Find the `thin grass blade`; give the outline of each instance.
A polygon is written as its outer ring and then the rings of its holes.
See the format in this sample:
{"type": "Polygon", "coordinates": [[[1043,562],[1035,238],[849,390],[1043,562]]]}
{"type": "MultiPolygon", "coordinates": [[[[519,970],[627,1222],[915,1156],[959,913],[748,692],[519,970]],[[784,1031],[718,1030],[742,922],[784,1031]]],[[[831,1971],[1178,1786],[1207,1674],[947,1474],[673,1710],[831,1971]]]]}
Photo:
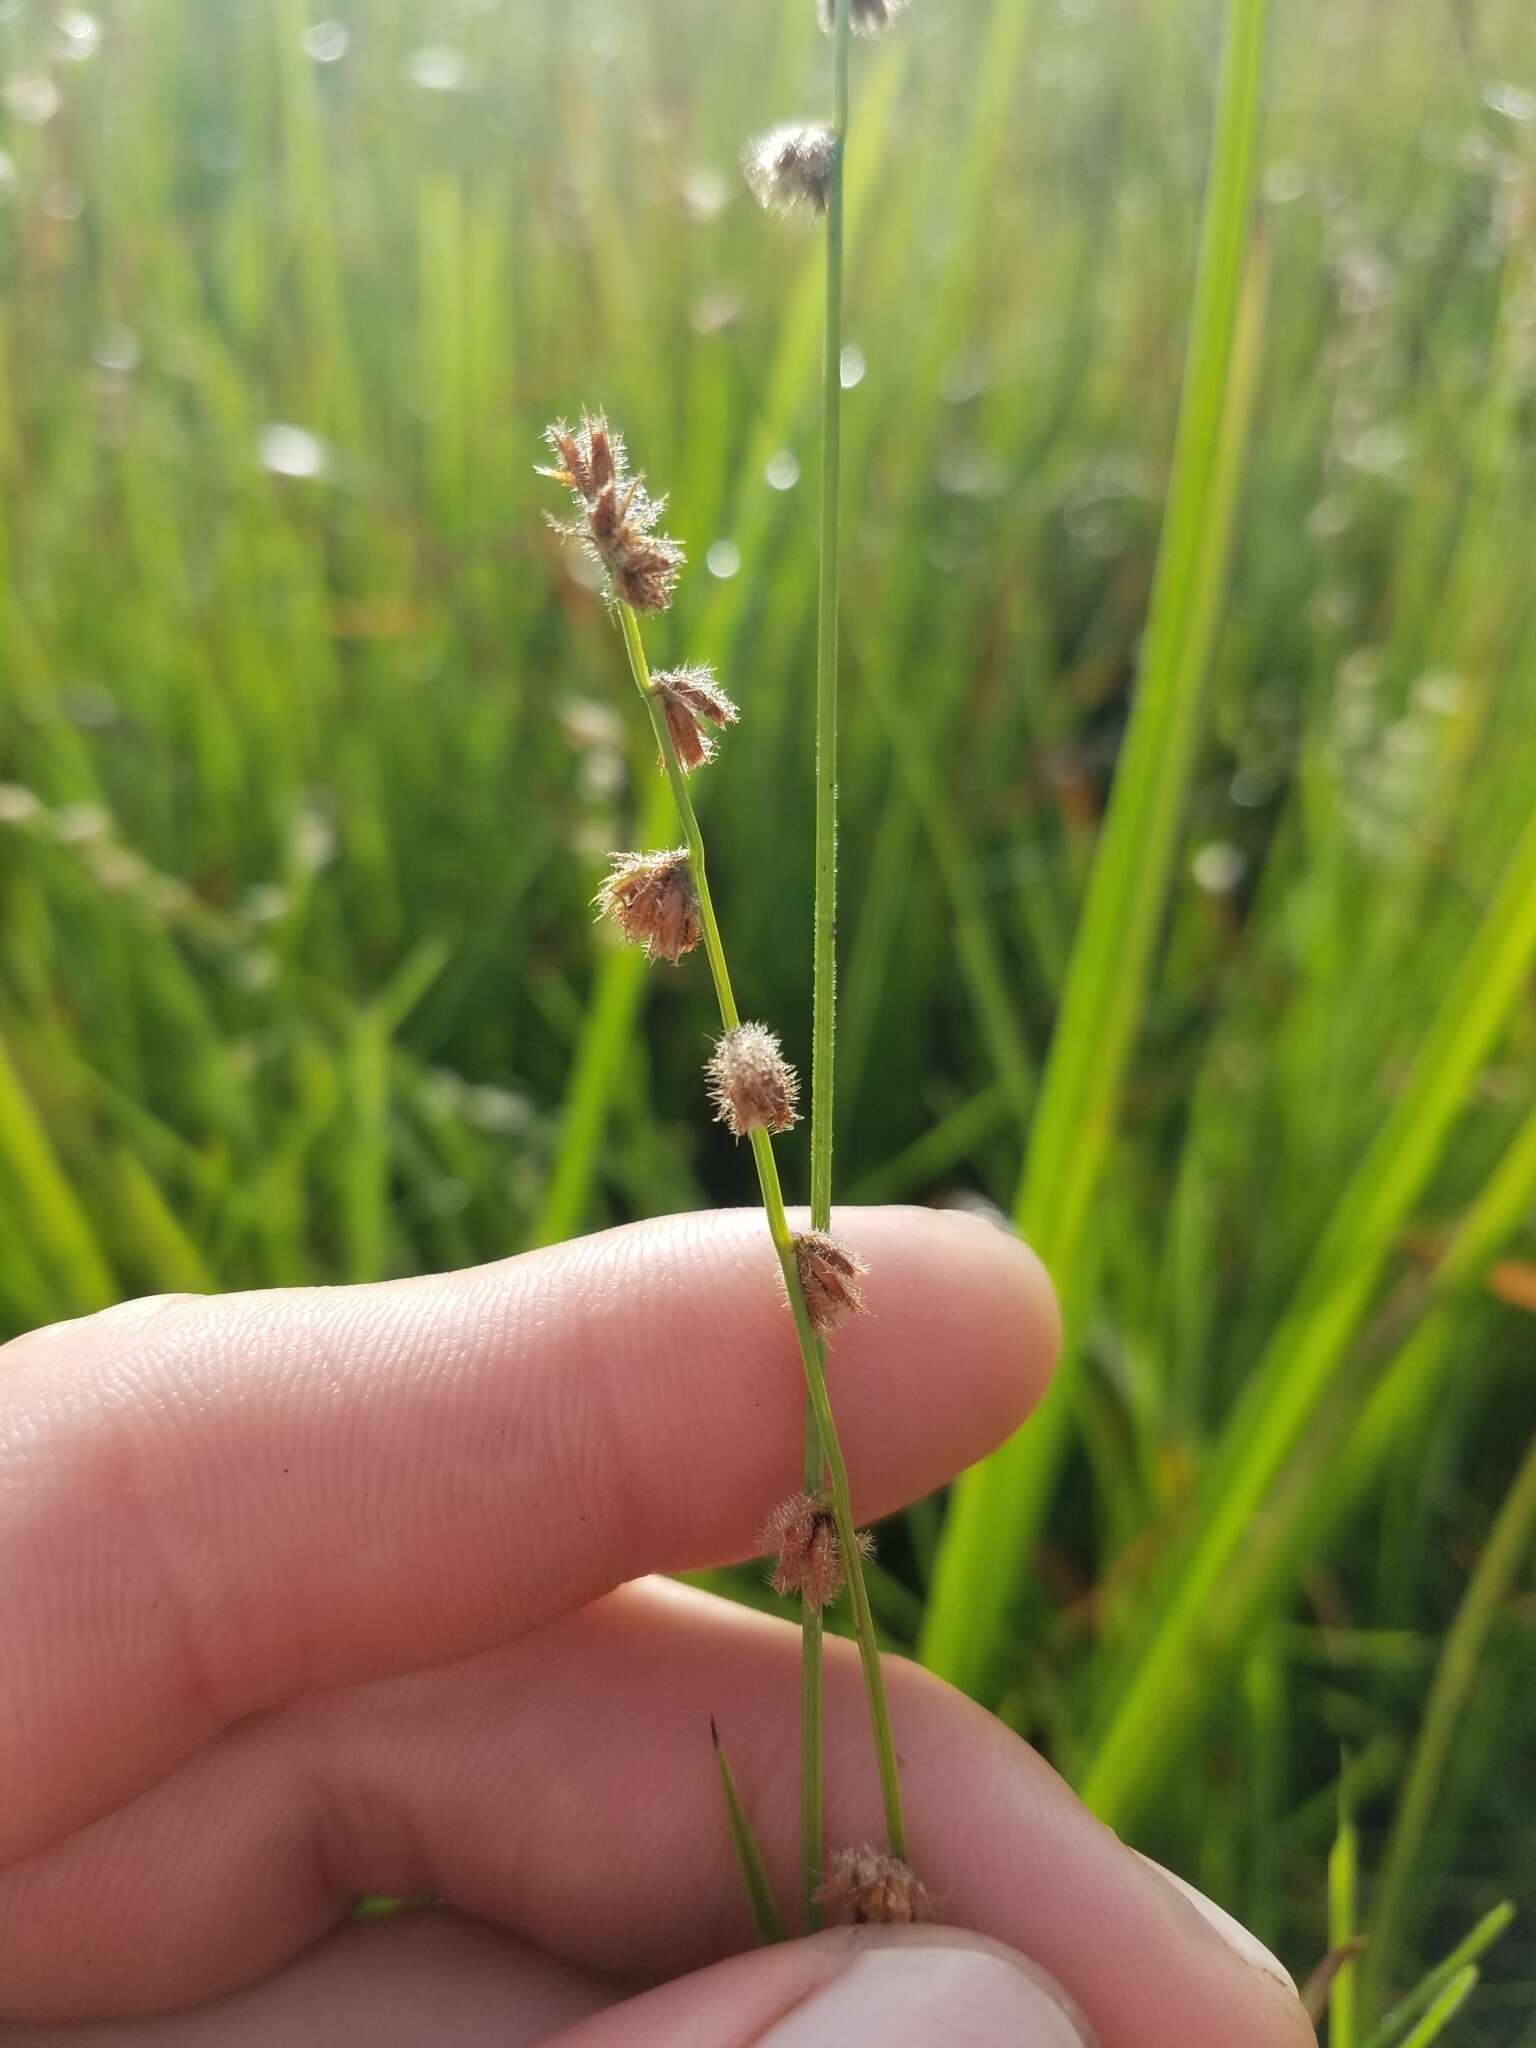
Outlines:
{"type": "Polygon", "coordinates": [[[711,1718],[710,1730],[732,1844],[745,1887],[756,1933],[761,1946],[781,1942],[786,1936],[764,1859],[716,1725],[711,1718]]]}
{"type": "Polygon", "coordinates": [[[1265,0],[1233,0],[1229,15],[1174,466],[1136,700],[1100,841],[1039,1098],[1016,1214],[1021,1229],[1039,1251],[1061,1292],[1068,1336],[1054,1386],[1027,1429],[960,1481],[953,1496],[919,1653],[930,1666],[971,1691],[985,1691],[994,1677],[1014,1582],[1013,1561],[1027,1554],[1044,1515],[1072,1427],[1085,1243],[1095,1198],[1115,1133],[1122,1082],[1144,1011],[1154,948],[1169,899],[1186,793],[1203,728],[1206,676],[1220,615],[1262,326],[1264,265],[1257,257],[1245,263],[1257,160],[1265,0]]]}

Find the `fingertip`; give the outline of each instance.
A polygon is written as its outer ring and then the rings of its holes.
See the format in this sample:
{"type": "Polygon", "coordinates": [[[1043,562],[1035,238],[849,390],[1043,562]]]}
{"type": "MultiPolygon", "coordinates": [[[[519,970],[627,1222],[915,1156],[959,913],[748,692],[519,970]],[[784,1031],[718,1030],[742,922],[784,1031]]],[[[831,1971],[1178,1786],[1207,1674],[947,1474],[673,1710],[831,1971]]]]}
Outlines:
{"type": "Polygon", "coordinates": [[[893,1344],[925,1361],[929,1384],[942,1397],[960,1433],[950,1454],[956,1469],[983,1456],[1022,1425],[1043,1397],[1061,1347],[1061,1319],[1054,1286],[1034,1250],[1011,1229],[971,1210],[895,1206],[835,1211],[833,1225],[870,1263],[865,1289],[871,1315],[838,1333],[838,1364],[859,1365],[867,1354],[889,1356],[893,1344]]]}

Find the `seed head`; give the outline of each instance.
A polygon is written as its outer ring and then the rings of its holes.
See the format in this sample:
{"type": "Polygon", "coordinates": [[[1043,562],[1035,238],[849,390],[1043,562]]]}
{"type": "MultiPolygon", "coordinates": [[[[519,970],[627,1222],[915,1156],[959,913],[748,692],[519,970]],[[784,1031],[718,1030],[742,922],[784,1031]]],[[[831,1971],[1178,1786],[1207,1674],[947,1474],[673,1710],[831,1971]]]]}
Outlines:
{"type": "Polygon", "coordinates": [[[711,1096],[717,1107],[717,1118],[738,1138],[758,1128],[781,1134],[797,1121],[798,1076],[784,1057],[776,1034],[761,1024],[748,1022],[729,1030],[719,1039],[705,1069],[711,1096]]]}
{"type": "Polygon", "coordinates": [[[828,189],[836,160],[836,140],[832,130],[818,124],[791,124],[777,128],[751,142],[743,156],[743,168],[747,184],[760,205],[771,211],[784,213],[804,209],[818,216],[826,211],[828,189]]]}
{"type": "Polygon", "coordinates": [[[643,947],[648,956],[675,964],[698,944],[702,934],[700,908],[686,847],[659,853],[617,853],[610,856],[611,870],[593,900],[601,913],[614,919],[626,939],[643,947]]]}
{"type": "Polygon", "coordinates": [[[738,708],[721,687],[708,665],[695,665],[653,674],[651,692],[662,705],[672,742],[683,770],[690,770],[712,759],[718,742],[705,725],[721,729],[739,719],[738,708]]]}
{"type": "Polygon", "coordinates": [[[907,1863],[867,1845],[835,1853],[816,1896],[832,1925],[901,1924],[936,1921],[939,1916],[933,1896],[907,1863]]]}
{"type": "Polygon", "coordinates": [[[867,1312],[859,1282],[869,1269],[864,1261],[824,1232],[811,1231],[795,1235],[795,1249],[798,1272],[811,1326],[818,1335],[827,1335],[851,1316],[867,1312]]]}
{"type": "MultiPolygon", "coordinates": [[[[807,1607],[820,1612],[835,1601],[844,1583],[844,1557],[830,1502],[824,1494],[797,1493],[779,1504],[769,1516],[760,1538],[760,1549],[777,1554],[770,1582],[776,1592],[785,1595],[799,1594],[807,1607]]],[[[857,1532],[857,1547],[861,1557],[873,1556],[873,1537],[867,1532],[857,1532]]]]}
{"type": "Polygon", "coordinates": [[[607,574],[610,596],[638,611],[659,611],[669,607],[684,554],[679,542],[654,531],[666,501],[649,497],[639,476],[630,476],[623,438],[613,433],[603,415],[584,415],[574,431],[561,422],[552,423],[545,435],[556,463],[537,472],[570,489],[578,516],[569,522],[551,522],[559,532],[577,540],[607,574]]]}
{"type": "MultiPolygon", "coordinates": [[[[854,34],[876,35],[885,29],[896,15],[903,11],[907,0],[851,0],[851,24],[854,34]]],[[[822,27],[830,34],[835,28],[837,8],[836,0],[820,0],[820,14],[822,27]]]]}

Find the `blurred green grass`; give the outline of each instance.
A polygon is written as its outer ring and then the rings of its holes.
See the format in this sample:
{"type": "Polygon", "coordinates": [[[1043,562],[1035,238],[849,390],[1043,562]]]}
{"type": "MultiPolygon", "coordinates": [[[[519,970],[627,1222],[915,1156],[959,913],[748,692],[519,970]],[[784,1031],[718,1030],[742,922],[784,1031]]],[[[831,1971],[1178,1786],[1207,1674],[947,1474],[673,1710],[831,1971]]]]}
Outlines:
{"type": "MultiPolygon", "coordinates": [[[[8,0],[0,16],[0,1317],[7,1333],[136,1291],[354,1279],[467,1261],[656,1208],[751,1199],[750,1168],[700,1115],[708,988],[610,954],[585,907],[608,847],[634,843],[655,785],[603,608],[542,524],[536,436],[549,416],[602,402],[623,425],[694,560],[656,652],[716,659],[747,713],[704,792],[717,888],[744,997],[804,1065],[808,1049],[817,242],[751,210],[734,166],[748,132],[824,104],[826,56],[805,6],[722,11],[703,0],[376,0],[341,8],[148,0],[83,13],[8,0]]],[[[1172,896],[1080,1249],[1078,1369],[1037,1540],[991,1557],[1005,1633],[981,1661],[1000,1708],[1150,1849],[1203,1883],[1303,1970],[1328,1941],[1326,1862],[1345,1747],[1368,1934],[1378,1868],[1393,1869],[1391,1914],[1359,1993],[1400,1986],[1536,1872],[1536,1642],[1518,1476],[1536,1413],[1536,1036],[1526,883],[1512,867],[1535,810],[1536,58],[1521,0],[1305,0],[1277,10],[1267,54],[1259,211],[1266,272],[1234,556],[1172,896]],[[1412,1783],[1411,1882],[1392,1828],[1412,1783]]],[[[986,1199],[1010,1210],[1133,685],[1169,473],[1213,110],[1221,11],[1208,0],[924,0],[859,68],[850,279],[839,1191],[851,1198],[986,1199]]],[[[1518,1922],[1451,2038],[1536,2044],[1536,1961],[1518,1922]]],[[[914,1642],[935,1560],[932,1508],[888,1532],[875,1596],[894,1643],[914,1642]]]]}

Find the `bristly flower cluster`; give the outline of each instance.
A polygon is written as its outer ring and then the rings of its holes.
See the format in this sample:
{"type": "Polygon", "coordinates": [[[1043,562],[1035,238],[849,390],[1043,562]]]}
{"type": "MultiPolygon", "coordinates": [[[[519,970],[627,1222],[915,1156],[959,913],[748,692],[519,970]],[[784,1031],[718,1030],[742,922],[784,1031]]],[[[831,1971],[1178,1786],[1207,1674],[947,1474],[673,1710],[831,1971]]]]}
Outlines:
{"type": "MultiPolygon", "coordinates": [[[[806,1607],[821,1612],[835,1601],[844,1584],[845,1570],[843,1552],[831,1504],[826,1495],[800,1492],[780,1503],[769,1516],[760,1539],[761,1550],[775,1553],[775,1564],[769,1580],[775,1591],[783,1595],[800,1595],[806,1607]]],[[[868,1558],[874,1555],[874,1539],[867,1531],[857,1532],[857,1547],[861,1557],[868,1558]]]]}
{"type": "Polygon", "coordinates": [[[796,1263],[809,1319],[815,1334],[825,1337],[852,1316],[867,1312],[860,1283],[868,1269],[864,1260],[823,1231],[808,1231],[795,1236],[796,1263]]]}
{"type": "Polygon", "coordinates": [[[816,124],[789,124],[773,130],[751,142],[743,156],[743,169],[747,184],[760,205],[773,212],[807,210],[816,215],[824,214],[837,151],[836,137],[830,128],[816,124]]]}
{"type": "Polygon", "coordinates": [[[758,1129],[781,1134],[796,1122],[800,1081],[783,1054],[778,1037],[764,1025],[747,1021],[728,1031],[719,1039],[705,1069],[711,1096],[717,1107],[717,1118],[738,1138],[758,1129]]]}
{"type": "Polygon", "coordinates": [[[641,478],[629,476],[623,439],[610,431],[605,416],[584,414],[575,432],[559,421],[546,430],[546,439],[558,463],[539,472],[571,490],[579,515],[571,522],[550,521],[558,531],[580,542],[606,572],[611,595],[638,612],[657,612],[669,607],[684,554],[680,543],[654,530],[666,502],[649,497],[641,478]]]}
{"type": "MultiPolygon", "coordinates": [[[[854,33],[867,36],[881,33],[905,7],[907,0],[851,0],[851,25],[854,33]]],[[[836,27],[837,0],[820,0],[820,15],[822,28],[830,34],[836,27]]]]}
{"type": "Polygon", "coordinates": [[[739,709],[722,688],[708,665],[692,665],[653,673],[650,692],[661,703],[669,733],[681,767],[687,772],[713,759],[717,742],[707,725],[720,730],[739,719],[739,709]]]}
{"type": "Polygon", "coordinates": [[[648,956],[674,964],[697,946],[702,936],[702,916],[686,847],[658,853],[617,853],[610,855],[611,871],[593,899],[601,914],[612,918],[628,941],[641,945],[648,956]]]}
{"type": "Polygon", "coordinates": [[[907,1924],[938,1921],[938,1909],[930,1892],[907,1863],[867,1845],[837,1852],[816,1895],[832,1925],[907,1924]]]}

